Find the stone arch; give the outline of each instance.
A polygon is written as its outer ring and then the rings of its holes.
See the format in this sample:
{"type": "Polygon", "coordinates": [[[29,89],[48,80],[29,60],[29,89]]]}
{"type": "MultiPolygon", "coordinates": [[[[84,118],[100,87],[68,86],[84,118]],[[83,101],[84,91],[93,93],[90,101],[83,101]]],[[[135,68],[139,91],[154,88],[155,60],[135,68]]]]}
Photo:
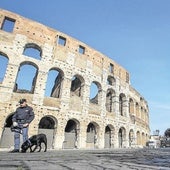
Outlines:
{"type": "Polygon", "coordinates": [[[129,114],[134,114],[134,102],[132,98],[130,98],[129,101],[129,114]]]}
{"type": "Polygon", "coordinates": [[[7,55],[0,51],[0,61],[1,65],[0,70],[0,84],[2,82],[5,76],[6,72],[9,59],[7,55]]]}
{"type": "Polygon", "coordinates": [[[143,121],[144,119],[144,109],[141,105],[140,111],[141,115],[140,117],[143,121]]]}
{"type": "Polygon", "coordinates": [[[139,105],[137,101],[135,107],[136,113],[136,117],[140,118],[139,117],[140,115],[139,112],[139,105]]]}
{"type": "Polygon", "coordinates": [[[107,79],[107,84],[113,86],[116,84],[116,80],[113,76],[109,75],[107,79]]]}
{"type": "Polygon", "coordinates": [[[42,55],[42,51],[41,47],[34,43],[29,43],[27,44],[26,44],[24,48],[23,55],[25,55],[36,59],[41,60],[42,55]]]}
{"type": "Polygon", "coordinates": [[[47,116],[42,117],[38,125],[38,133],[42,133],[46,134],[48,140],[47,147],[48,148],[54,148],[54,141],[56,137],[55,134],[57,127],[57,121],[55,117],[51,115],[47,115],[47,116]]]}
{"type": "Polygon", "coordinates": [[[133,129],[130,129],[129,134],[129,147],[132,147],[135,143],[135,134],[133,129]]]}
{"type": "Polygon", "coordinates": [[[33,95],[35,88],[36,82],[38,74],[38,66],[34,63],[26,61],[26,62],[21,63],[19,69],[18,68],[18,73],[16,79],[16,80],[13,91],[19,93],[32,93],[33,95]]]}
{"type": "Polygon", "coordinates": [[[105,103],[106,107],[106,110],[109,112],[113,112],[115,107],[115,95],[116,97],[115,92],[113,89],[108,89],[106,95],[106,105],[105,103]]]}
{"type": "Polygon", "coordinates": [[[145,145],[146,147],[146,143],[149,139],[149,135],[147,133],[145,136],[146,142],[145,140],[145,145]]]}
{"type": "Polygon", "coordinates": [[[86,133],[87,131],[86,146],[88,148],[96,148],[98,147],[98,143],[97,145],[99,139],[98,138],[99,126],[98,124],[94,122],[90,122],[87,127],[86,133]]]}
{"type": "Polygon", "coordinates": [[[141,139],[141,145],[144,146],[145,146],[146,142],[146,140],[144,132],[142,132],[141,139]]]}
{"type": "Polygon", "coordinates": [[[79,97],[81,97],[83,93],[83,90],[85,81],[83,77],[77,74],[73,76],[71,84],[71,89],[70,87],[71,92],[71,96],[75,96],[75,95],[79,97]]]}
{"type": "Polygon", "coordinates": [[[144,122],[147,122],[147,112],[145,108],[144,107],[143,115],[144,113],[143,118],[144,116],[144,122]]]}
{"type": "Polygon", "coordinates": [[[15,113],[10,113],[6,118],[4,124],[3,131],[1,136],[0,145],[1,148],[9,148],[13,146],[14,144],[14,138],[13,140],[14,136],[12,132],[11,132],[10,128],[12,124],[12,117],[14,114],[15,113]]]}
{"type": "Polygon", "coordinates": [[[64,77],[64,73],[61,69],[57,68],[51,68],[48,73],[47,81],[46,85],[45,96],[57,98],[60,98],[62,90],[63,81],[64,77]]]}
{"type": "Polygon", "coordinates": [[[121,127],[118,132],[118,138],[119,148],[123,148],[125,145],[126,135],[126,131],[124,127],[121,127]]]}
{"type": "Polygon", "coordinates": [[[144,98],[142,97],[140,97],[140,103],[142,106],[144,102],[144,98]]]}
{"type": "Polygon", "coordinates": [[[75,119],[71,119],[69,120],[68,120],[66,125],[65,128],[65,139],[63,144],[63,148],[78,148],[79,144],[79,139],[80,125],[79,121],[75,119]]]}
{"type": "Polygon", "coordinates": [[[141,136],[139,130],[138,132],[137,130],[136,135],[137,140],[136,141],[138,146],[141,145],[141,136]]]}
{"type": "Polygon", "coordinates": [[[98,104],[98,106],[101,102],[101,99],[102,95],[101,97],[102,93],[101,95],[102,89],[101,84],[99,82],[95,81],[94,80],[91,84],[90,89],[90,102],[94,104],[98,104]],[[94,89],[93,85],[97,87],[97,89],[95,92],[94,89]]]}
{"type": "Polygon", "coordinates": [[[126,112],[125,111],[126,102],[125,104],[126,101],[126,97],[125,94],[121,93],[119,96],[119,112],[121,116],[125,116],[126,112]]]}
{"type": "Polygon", "coordinates": [[[114,146],[114,135],[115,131],[114,133],[114,127],[110,124],[108,124],[105,128],[105,133],[104,137],[105,141],[104,139],[105,143],[104,147],[107,148],[113,148],[114,146]]]}

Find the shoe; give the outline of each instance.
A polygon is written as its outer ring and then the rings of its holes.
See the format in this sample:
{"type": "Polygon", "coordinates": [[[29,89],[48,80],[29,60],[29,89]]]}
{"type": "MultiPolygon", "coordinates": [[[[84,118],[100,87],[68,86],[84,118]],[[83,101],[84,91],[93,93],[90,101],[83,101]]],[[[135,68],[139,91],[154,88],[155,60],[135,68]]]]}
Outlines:
{"type": "Polygon", "coordinates": [[[19,151],[19,149],[15,149],[11,151],[9,152],[11,153],[18,153],[19,151]]]}

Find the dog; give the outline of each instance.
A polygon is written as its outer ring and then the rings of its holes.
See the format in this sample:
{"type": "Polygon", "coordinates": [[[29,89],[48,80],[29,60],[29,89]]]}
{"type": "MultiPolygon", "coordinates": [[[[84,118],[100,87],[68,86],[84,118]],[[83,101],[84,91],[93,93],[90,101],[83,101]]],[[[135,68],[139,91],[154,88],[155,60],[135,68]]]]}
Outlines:
{"type": "Polygon", "coordinates": [[[41,144],[44,143],[45,147],[44,152],[48,151],[47,150],[47,138],[45,134],[37,134],[39,135],[34,135],[24,142],[21,147],[21,152],[25,153],[28,149],[29,147],[30,151],[31,152],[35,152],[35,150],[39,147],[38,153],[39,152],[41,151],[41,144]],[[34,149],[33,147],[34,145],[34,149]]]}

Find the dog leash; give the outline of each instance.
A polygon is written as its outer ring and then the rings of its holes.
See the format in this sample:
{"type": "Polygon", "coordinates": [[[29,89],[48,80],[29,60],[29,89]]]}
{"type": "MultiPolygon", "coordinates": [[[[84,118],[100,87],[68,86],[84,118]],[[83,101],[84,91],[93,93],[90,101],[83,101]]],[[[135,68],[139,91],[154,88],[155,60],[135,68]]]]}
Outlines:
{"type": "Polygon", "coordinates": [[[30,146],[32,144],[30,140],[28,138],[27,140],[30,146]]]}

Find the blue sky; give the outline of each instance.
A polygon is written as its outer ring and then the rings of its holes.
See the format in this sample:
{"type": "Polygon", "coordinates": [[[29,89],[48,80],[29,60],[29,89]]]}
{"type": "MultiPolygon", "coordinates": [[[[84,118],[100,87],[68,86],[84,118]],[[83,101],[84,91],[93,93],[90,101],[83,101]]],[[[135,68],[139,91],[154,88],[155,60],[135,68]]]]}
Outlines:
{"type": "Polygon", "coordinates": [[[170,9],[170,0],[84,0],[29,0],[25,1],[11,0],[0,0],[0,8],[8,10],[38,22],[65,33],[87,44],[93,48],[111,58],[129,71],[130,75],[131,84],[148,102],[150,113],[150,121],[151,135],[155,130],[159,129],[162,135],[167,128],[170,128],[170,9]]]}

